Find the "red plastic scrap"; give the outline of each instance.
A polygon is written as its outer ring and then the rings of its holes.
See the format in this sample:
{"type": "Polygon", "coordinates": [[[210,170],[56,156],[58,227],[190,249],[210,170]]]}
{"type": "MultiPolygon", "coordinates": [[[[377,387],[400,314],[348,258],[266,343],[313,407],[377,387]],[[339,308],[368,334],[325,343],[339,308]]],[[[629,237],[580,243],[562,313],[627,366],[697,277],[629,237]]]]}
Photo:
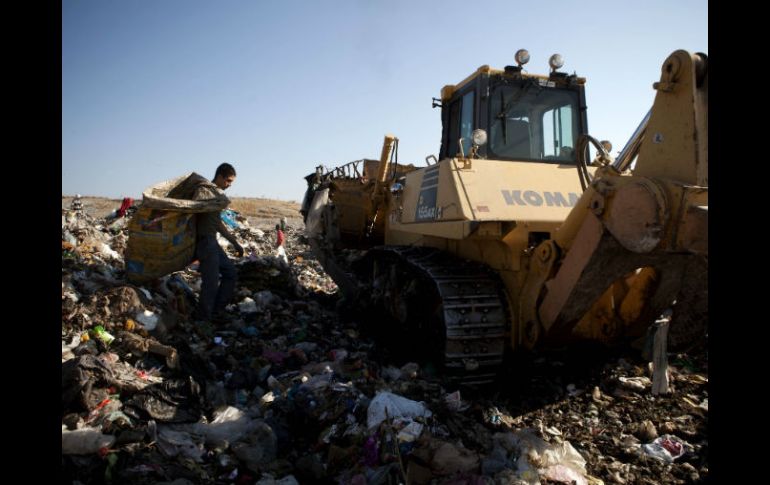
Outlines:
{"type": "Polygon", "coordinates": [[[128,209],[133,206],[134,202],[133,198],[127,197],[123,199],[123,200],[117,214],[120,218],[125,216],[128,209]]]}
{"type": "Polygon", "coordinates": [[[110,398],[106,398],[98,404],[93,410],[92,412],[95,412],[107,405],[111,400],[110,398]]]}
{"type": "Polygon", "coordinates": [[[102,401],[96,406],[94,408],[89,414],[88,418],[86,420],[87,424],[95,420],[99,414],[98,411],[109,403],[111,400],[110,398],[106,398],[102,401]]]}
{"type": "Polygon", "coordinates": [[[676,457],[681,456],[683,451],[683,447],[681,443],[674,441],[670,439],[665,439],[661,441],[661,446],[663,446],[672,456],[676,457]]]}

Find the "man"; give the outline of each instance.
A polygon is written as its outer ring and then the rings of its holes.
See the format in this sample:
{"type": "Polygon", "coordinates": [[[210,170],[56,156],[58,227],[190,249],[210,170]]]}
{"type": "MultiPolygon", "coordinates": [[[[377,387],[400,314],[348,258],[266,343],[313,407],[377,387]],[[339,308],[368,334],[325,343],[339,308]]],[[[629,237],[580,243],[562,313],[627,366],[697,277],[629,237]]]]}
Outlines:
{"type": "MultiPolygon", "coordinates": [[[[202,278],[201,290],[197,310],[194,316],[196,320],[208,321],[212,319],[221,320],[224,315],[224,310],[234,294],[237,274],[235,266],[222,249],[217,240],[217,232],[227,239],[234,247],[239,257],[243,256],[244,249],[226,227],[220,216],[220,211],[214,211],[197,214],[197,230],[195,256],[200,262],[199,270],[202,278]],[[221,284],[219,279],[221,274],[221,284]]],[[[219,190],[223,191],[230,187],[236,177],[235,169],[229,163],[223,163],[217,168],[213,182],[217,188],[203,186],[197,187],[193,200],[204,200],[217,197],[215,191],[219,190]]]]}
{"type": "Polygon", "coordinates": [[[280,224],[276,224],[275,228],[276,230],[276,248],[283,246],[283,245],[285,241],[285,235],[283,231],[283,229],[280,224]]]}
{"type": "Polygon", "coordinates": [[[280,224],[276,224],[276,239],[277,257],[281,260],[288,265],[288,260],[285,249],[284,244],[285,240],[285,236],[280,224]]]}

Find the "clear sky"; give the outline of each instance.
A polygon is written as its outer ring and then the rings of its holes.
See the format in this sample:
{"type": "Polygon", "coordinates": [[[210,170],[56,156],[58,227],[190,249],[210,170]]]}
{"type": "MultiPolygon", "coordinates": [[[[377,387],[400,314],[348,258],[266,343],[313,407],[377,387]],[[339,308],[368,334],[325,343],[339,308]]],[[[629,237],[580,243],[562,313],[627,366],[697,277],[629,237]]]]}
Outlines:
{"type": "Polygon", "coordinates": [[[361,158],[379,158],[383,135],[391,132],[399,138],[399,161],[423,166],[426,155],[438,154],[441,134],[440,110],[431,108],[431,97],[439,97],[442,85],[457,83],[485,63],[498,69],[512,63],[515,51],[526,47],[532,56],[527,68],[530,73],[548,73],[548,57],[558,51],[565,59],[563,70],[586,78],[589,134],[612,141],[614,153],[621,149],[653,102],[652,83],[659,79],[661,63],[676,49],[708,53],[708,0],[573,1],[339,0],[219,0],[62,0],[62,193],[113,197],[138,196],[150,185],[194,171],[211,178],[218,163],[233,163],[239,175],[228,193],[235,196],[301,200],[306,186],[303,178],[319,164],[334,166],[361,158]]]}

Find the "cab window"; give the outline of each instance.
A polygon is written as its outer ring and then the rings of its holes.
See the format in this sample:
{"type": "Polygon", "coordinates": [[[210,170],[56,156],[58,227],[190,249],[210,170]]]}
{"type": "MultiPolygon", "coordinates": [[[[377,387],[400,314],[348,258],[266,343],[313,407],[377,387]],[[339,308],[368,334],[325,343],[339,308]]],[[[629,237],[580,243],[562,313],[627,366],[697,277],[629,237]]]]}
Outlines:
{"type": "Polygon", "coordinates": [[[575,161],[574,148],[579,128],[578,96],[576,92],[543,86],[537,80],[527,80],[518,85],[509,85],[501,84],[494,87],[490,92],[489,131],[489,157],[505,160],[522,160],[563,162],[575,161]]]}
{"type": "Polygon", "coordinates": [[[462,101],[460,129],[460,137],[463,141],[463,152],[467,157],[471,148],[472,139],[474,107],[474,92],[470,91],[463,96],[462,101]]]}
{"type": "Polygon", "coordinates": [[[463,153],[467,156],[471,147],[471,138],[474,125],[474,91],[470,91],[461,98],[451,103],[449,108],[448,155],[451,157],[459,156],[459,139],[463,137],[463,153]]]}
{"type": "Polygon", "coordinates": [[[573,111],[571,105],[567,104],[562,106],[551,109],[543,113],[544,156],[562,160],[573,160],[574,156],[573,149],[575,141],[573,133],[573,111]]]}

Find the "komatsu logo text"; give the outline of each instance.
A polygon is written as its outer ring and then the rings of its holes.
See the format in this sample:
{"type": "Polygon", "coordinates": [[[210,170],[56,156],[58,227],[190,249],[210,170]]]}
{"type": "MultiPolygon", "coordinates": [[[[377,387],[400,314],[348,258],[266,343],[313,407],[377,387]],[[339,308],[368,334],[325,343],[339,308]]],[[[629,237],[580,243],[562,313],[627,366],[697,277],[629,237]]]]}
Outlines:
{"type": "Polygon", "coordinates": [[[507,205],[537,206],[541,206],[545,203],[546,206],[553,207],[574,207],[579,199],[578,194],[570,192],[566,197],[564,193],[558,192],[549,192],[547,191],[541,192],[529,190],[501,190],[504,199],[507,205]]]}

